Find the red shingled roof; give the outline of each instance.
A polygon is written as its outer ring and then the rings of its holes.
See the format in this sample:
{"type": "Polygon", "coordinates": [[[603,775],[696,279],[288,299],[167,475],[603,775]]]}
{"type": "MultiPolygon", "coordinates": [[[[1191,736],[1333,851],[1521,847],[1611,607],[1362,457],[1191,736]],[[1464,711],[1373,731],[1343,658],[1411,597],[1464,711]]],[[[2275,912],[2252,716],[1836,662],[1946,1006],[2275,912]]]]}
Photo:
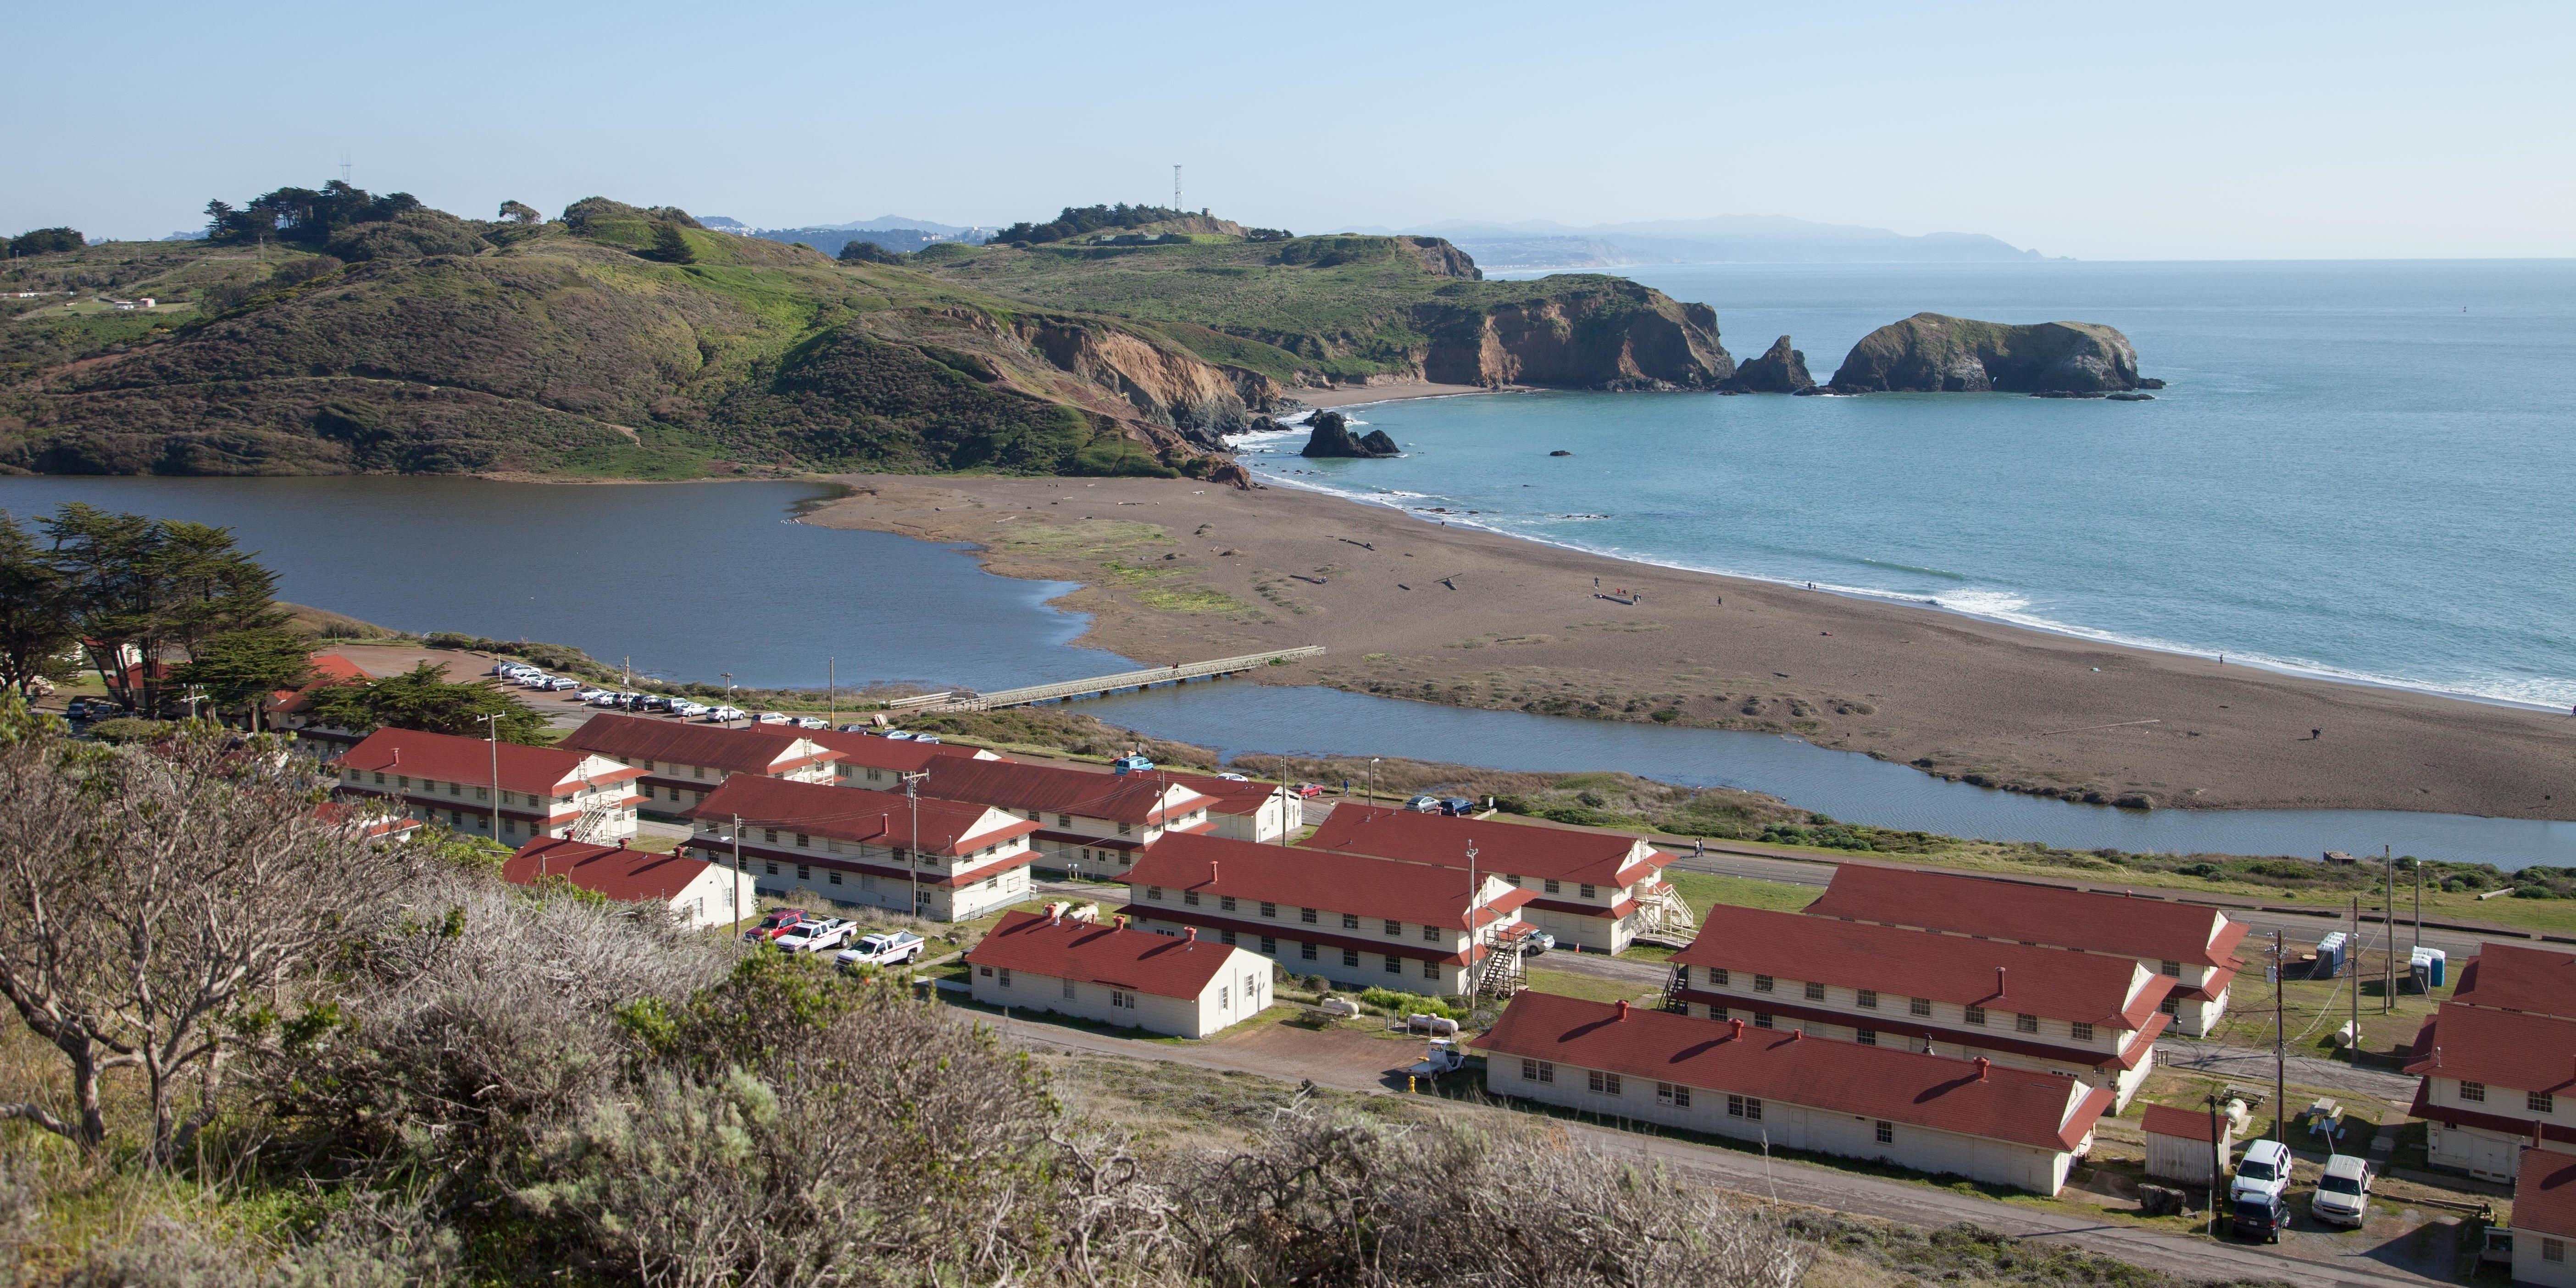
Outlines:
{"type": "Polygon", "coordinates": [[[2114,1100],[2108,1088],[2088,1088],[2068,1077],[1989,1065],[1981,1076],[1974,1062],[1746,1027],[1738,1037],[1732,1025],[1630,1007],[1622,1020],[1617,1006],[1526,990],[1514,997],[1498,1023],[1473,1045],[1491,1055],[1540,1059],[1650,1080],[1904,1123],[2051,1150],[2074,1150],[2114,1100]]]}
{"type": "Polygon", "coordinates": [[[1338,804],[1306,844],[1310,848],[1380,856],[1462,869],[1469,864],[1463,853],[1471,841],[1478,851],[1477,868],[1534,879],[1552,879],[1622,888],[1653,873],[1654,864],[1629,861],[1639,838],[1630,835],[1420,813],[1366,805],[1338,804]]]}
{"type": "Polygon", "coordinates": [[[1054,922],[1041,914],[1015,911],[1008,913],[966,956],[968,963],[1124,988],[1151,995],[1196,999],[1238,950],[1209,939],[1191,940],[1073,920],[1054,922]]]}
{"type": "Polygon", "coordinates": [[[702,766],[732,773],[766,774],[799,768],[838,757],[800,736],[765,727],[731,728],[603,713],[595,715],[556,745],[627,760],[702,766]]]}
{"type": "MultiPolygon", "coordinates": [[[[2156,1014],[2171,981],[2156,975],[2131,992],[2140,968],[2133,959],[2014,944],[1720,904],[1710,910],[1692,944],[1671,959],[1674,963],[1879,991],[1887,996],[1883,1006],[1906,996],[2127,1029],[2140,1028],[2156,1014]]],[[[1748,991],[1750,980],[1731,981],[1734,991],[1748,991]]]]}
{"type": "Polygon", "coordinates": [[[2211,967],[2238,965],[2230,956],[2247,929],[2210,907],[1993,879],[1854,863],[1839,864],[1825,894],[1804,909],[1805,914],[1959,933],[1989,938],[2211,967]]]}
{"type": "Polygon", "coordinates": [[[2478,956],[2463,966],[2451,1001],[2461,1004],[2576,1019],[2576,954],[2495,942],[2483,944],[2478,956]]]}
{"type": "Polygon", "coordinates": [[[2528,1230],[2561,1237],[2576,1237],[2576,1154],[2526,1146],[2521,1152],[2515,1187],[2512,1223],[2517,1231],[2528,1230]]]}
{"type": "Polygon", "coordinates": [[[324,653],[310,656],[311,676],[304,685],[294,689],[279,689],[271,694],[269,709],[274,713],[288,713],[300,710],[309,703],[311,690],[325,685],[362,682],[372,678],[361,667],[338,653],[324,653]]]}
{"type": "Polygon", "coordinates": [[[516,884],[530,885],[544,876],[562,876],[577,887],[620,901],[667,900],[675,897],[712,866],[704,860],[678,855],[591,844],[565,839],[537,839],[521,847],[504,863],[503,879],[516,884]]]}
{"type": "Polygon", "coordinates": [[[2576,1021],[2453,1003],[2447,1002],[2420,1028],[2406,1073],[2474,1081],[2520,1091],[2566,1091],[2576,1083],[2576,1021]]]}
{"type": "MultiPolygon", "coordinates": [[[[483,739],[392,728],[379,728],[342,755],[337,767],[476,785],[492,782],[494,746],[483,739]]],[[[575,789],[584,783],[579,772],[588,754],[577,751],[502,742],[496,749],[502,791],[548,796],[575,789]]],[[[641,770],[612,765],[594,767],[587,781],[598,786],[626,783],[641,777],[641,770]]]]}
{"type": "Polygon", "coordinates": [[[943,764],[953,758],[972,759],[987,754],[974,747],[889,739],[879,735],[831,730],[807,731],[804,736],[840,754],[840,763],[903,772],[913,772],[935,763],[943,764]]]}
{"type": "MultiPolygon", "coordinates": [[[[1137,859],[1124,879],[1134,887],[1159,886],[1171,891],[1196,890],[1208,898],[1227,896],[1282,905],[1293,923],[1294,908],[1308,907],[1409,923],[1464,928],[1471,897],[1465,871],[1367,856],[1323,852],[1196,834],[1175,834],[1164,837],[1137,859]]],[[[1530,900],[1527,891],[1508,890],[1480,904],[1483,925],[1530,900]]]]}
{"type": "MultiPolygon", "coordinates": [[[[738,815],[746,826],[789,828],[812,835],[914,849],[914,804],[903,795],[820,783],[806,783],[744,774],[732,777],[679,817],[728,823],[738,815]]],[[[919,849],[935,854],[954,855],[1036,831],[1037,824],[998,813],[989,806],[925,796],[918,801],[919,849]]]]}
{"type": "Polygon", "coordinates": [[[2210,1117],[2205,1111],[2180,1108],[2158,1104],[2150,1104],[2145,1107],[2142,1119],[2142,1130],[2149,1134],[2179,1138],[2207,1144],[2216,1141],[2210,1117]]]}
{"type": "MultiPolygon", "coordinates": [[[[1056,813],[1143,825],[1162,822],[1157,806],[1169,786],[1153,772],[1125,775],[1104,774],[1057,766],[948,757],[930,765],[930,776],[921,783],[920,792],[952,800],[976,801],[1011,810],[1056,813]]],[[[1183,789],[1186,795],[1169,810],[1176,818],[1214,802],[1183,789]]]]}
{"type": "Polygon", "coordinates": [[[1259,781],[1237,781],[1206,775],[1173,772],[1168,775],[1170,782],[1186,786],[1212,799],[1211,812],[1234,815],[1254,814],[1279,795],[1282,789],[1279,784],[1259,781]]]}

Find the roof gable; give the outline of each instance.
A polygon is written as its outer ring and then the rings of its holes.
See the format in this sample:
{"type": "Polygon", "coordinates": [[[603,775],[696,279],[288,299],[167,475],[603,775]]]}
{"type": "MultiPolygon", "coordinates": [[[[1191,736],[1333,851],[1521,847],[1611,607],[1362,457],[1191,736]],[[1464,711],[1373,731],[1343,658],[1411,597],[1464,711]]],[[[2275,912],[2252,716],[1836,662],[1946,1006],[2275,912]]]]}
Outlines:
{"type": "Polygon", "coordinates": [[[2406,1073],[2480,1082],[2523,1091],[2567,1092],[2576,1087],[2576,1020],[2466,1005],[2453,1001],[2444,1003],[2419,1031],[2406,1073]]]}
{"type": "Polygon", "coordinates": [[[766,774],[835,759],[837,754],[809,739],[762,727],[732,728],[605,713],[594,715],[557,745],[622,759],[704,766],[728,772],[766,774]]]}
{"type": "Polygon", "coordinates": [[[2148,1022],[2171,985],[2130,958],[2003,943],[1961,936],[1719,904],[1711,908],[1692,944],[1671,958],[1675,963],[1748,972],[2066,1020],[2135,1030],[2148,1022]]]}
{"type": "Polygon", "coordinates": [[[980,802],[1011,810],[1074,815],[1145,826],[1163,822],[1166,814],[1181,815],[1211,803],[1183,786],[1167,783],[1153,774],[1112,775],[1059,766],[945,756],[928,763],[929,775],[920,785],[920,792],[948,799],[980,802]]]}
{"type": "Polygon", "coordinates": [[[1007,914],[965,957],[972,964],[1126,988],[1147,994],[1195,1000],[1241,950],[1217,943],[1015,911],[1007,914]]]}
{"type": "Polygon", "coordinates": [[[2537,1231],[2559,1237],[2576,1237],[2576,1154],[2527,1147],[2522,1150],[2517,1171],[2512,1220],[2515,1229],[2537,1231]]]}
{"type": "Polygon", "coordinates": [[[1311,848],[1364,854],[1463,869],[1470,864],[1465,852],[1472,844],[1477,868],[1529,878],[1624,886],[1648,874],[1650,864],[1632,861],[1641,840],[1631,835],[1481,819],[1458,818],[1378,807],[1343,804],[1336,807],[1305,845],[1311,848]]]}
{"type": "Polygon", "coordinates": [[[501,874],[505,880],[526,886],[546,877],[560,876],[578,887],[618,901],[669,900],[678,896],[713,865],[703,860],[682,855],[590,844],[572,840],[539,838],[521,847],[506,860],[501,874]]]}
{"type": "Polygon", "coordinates": [[[788,828],[811,835],[911,849],[955,857],[1037,830],[1037,825],[983,804],[925,797],[915,801],[899,794],[821,783],[806,783],[744,774],[731,777],[680,817],[722,823],[739,818],[745,827],[788,828]]]}
{"type": "Polygon", "coordinates": [[[471,784],[489,784],[493,779],[496,759],[501,790],[547,797],[588,783],[601,786],[633,781],[641,772],[594,755],[556,747],[541,747],[388,727],[376,730],[343,755],[337,763],[341,768],[471,784]]]}
{"type": "MultiPolygon", "coordinates": [[[[1364,915],[1421,924],[1464,929],[1472,895],[1466,871],[1383,858],[1263,844],[1202,834],[1171,834],[1146,849],[1124,878],[1135,887],[1157,887],[1364,915]]],[[[1526,891],[1507,889],[1492,893],[1477,905],[1486,924],[1531,899],[1526,891]]],[[[1500,875],[1489,871],[1481,874],[1489,882],[1500,875]]]]}
{"type": "Polygon", "coordinates": [[[2464,965],[2452,1001],[2461,1004],[2576,1019],[2576,954],[2490,941],[2481,946],[2478,956],[2464,965]]]}
{"type": "Polygon", "coordinates": [[[2245,930],[2212,908],[2159,899],[2144,899],[1983,877],[1965,876],[1847,861],[1838,866],[1825,894],[1805,909],[1805,914],[1967,934],[2007,941],[2112,953],[2207,967],[2234,966],[2229,954],[2245,930]]]}

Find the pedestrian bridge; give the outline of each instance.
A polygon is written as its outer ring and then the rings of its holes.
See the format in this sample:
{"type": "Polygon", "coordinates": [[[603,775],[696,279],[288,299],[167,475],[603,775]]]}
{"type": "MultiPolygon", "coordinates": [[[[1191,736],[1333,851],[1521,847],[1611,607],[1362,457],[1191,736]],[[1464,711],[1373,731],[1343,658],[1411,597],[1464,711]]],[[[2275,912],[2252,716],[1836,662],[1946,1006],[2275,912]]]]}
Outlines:
{"type": "Polygon", "coordinates": [[[983,693],[955,689],[888,701],[887,709],[931,713],[995,709],[1044,702],[1101,696],[1127,689],[1142,689],[1161,684],[1239,674],[1258,667],[1321,655],[1327,650],[1322,646],[1310,645],[1237,656],[983,693]]]}

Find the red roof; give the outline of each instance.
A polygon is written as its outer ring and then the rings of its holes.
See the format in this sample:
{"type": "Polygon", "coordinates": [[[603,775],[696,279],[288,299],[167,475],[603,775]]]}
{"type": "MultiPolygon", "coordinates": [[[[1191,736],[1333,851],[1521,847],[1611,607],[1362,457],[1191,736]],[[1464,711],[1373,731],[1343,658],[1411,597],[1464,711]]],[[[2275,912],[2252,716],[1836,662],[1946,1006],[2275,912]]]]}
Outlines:
{"type": "Polygon", "coordinates": [[[1655,864],[1630,861],[1640,839],[1632,835],[1437,815],[1344,803],[1337,806],[1306,844],[1311,848],[1372,855],[1463,869],[1469,865],[1464,851],[1473,843],[1477,869],[1524,877],[1623,887],[1654,873],[1655,864]]]}
{"type": "Polygon", "coordinates": [[[2143,1113],[2142,1128],[2145,1133],[2184,1139],[2206,1144],[2215,1142],[2210,1115],[2202,1110],[2180,1108],[2158,1104],[2147,1104],[2143,1113]]]}
{"type": "Polygon", "coordinates": [[[1824,895],[1806,907],[1804,914],[1958,933],[1999,940],[2132,956],[2140,959],[2212,967],[2237,965],[2230,955],[2247,930],[2213,908],[2160,899],[2141,899],[2037,884],[1858,863],[1840,863],[1824,895]]]}
{"type": "Polygon", "coordinates": [[[1899,1122],[2056,1151],[2075,1149],[2114,1100],[2108,1088],[2090,1088],[2064,1076],[1990,1065],[1981,1072],[1974,1062],[1911,1052],[1698,1020],[1666,1012],[1618,1006],[1526,990],[1515,996],[1496,1025],[1472,1045],[1493,1055],[1540,1059],[1650,1080],[1899,1122]]]}
{"type": "Polygon", "coordinates": [[[565,839],[538,839],[521,847],[506,860],[502,872],[504,880],[527,886],[546,876],[561,876],[577,887],[618,901],[668,900],[677,896],[713,865],[701,859],[621,847],[603,846],[565,839]]]}
{"type": "Polygon", "coordinates": [[[803,736],[758,726],[740,729],[599,713],[557,744],[620,759],[707,767],[733,773],[767,774],[837,759],[835,754],[803,736]]]}
{"type": "MultiPolygon", "coordinates": [[[[337,763],[340,768],[373,771],[468,784],[491,783],[496,746],[482,739],[402,729],[379,728],[342,755],[337,763]]],[[[586,753],[554,747],[539,747],[504,742],[496,745],[501,790],[549,797],[581,786],[586,753]]],[[[640,771],[620,766],[594,766],[586,781],[598,785],[626,783],[642,776],[640,771]]]]}
{"type": "Polygon", "coordinates": [[[334,800],[321,803],[315,809],[315,816],[326,823],[346,825],[357,828],[365,837],[374,838],[407,833],[425,826],[421,821],[406,814],[389,814],[361,810],[346,802],[334,800]]]}
{"type": "MultiPolygon", "coordinates": [[[[1196,834],[1175,834],[1164,837],[1137,859],[1124,878],[1134,888],[1152,886],[1284,905],[1358,913],[1367,917],[1464,929],[1472,895],[1465,871],[1359,855],[1338,854],[1196,834]]],[[[1527,891],[1509,890],[1481,903],[1482,925],[1529,901],[1527,891]]]]}
{"type": "Polygon", "coordinates": [[[803,736],[841,755],[838,763],[903,772],[914,772],[934,763],[944,763],[950,758],[972,759],[989,754],[973,747],[890,739],[877,735],[829,730],[808,731],[803,736]]]}
{"type": "Polygon", "coordinates": [[[1053,921],[1038,913],[1011,911],[965,956],[968,962],[1032,974],[1108,985],[1154,995],[1195,1000],[1238,950],[1211,940],[1192,940],[1074,920],[1053,921]]]}
{"type": "MultiPolygon", "coordinates": [[[[1014,811],[1064,814],[1141,825],[1162,823],[1157,807],[1171,785],[1153,773],[1115,775],[1057,766],[951,756],[930,764],[930,776],[920,784],[920,792],[948,799],[979,802],[1014,811]]],[[[1183,798],[1171,806],[1169,813],[1180,816],[1213,803],[1183,788],[1183,798]]]]}
{"type": "Polygon", "coordinates": [[[363,682],[371,678],[368,673],[346,657],[336,653],[324,653],[310,656],[311,677],[299,688],[275,690],[271,695],[270,711],[280,713],[300,710],[309,702],[311,689],[327,685],[363,682]]]}
{"type": "Polygon", "coordinates": [[[2479,1082],[2521,1091],[2565,1091],[2576,1082],[2576,1021],[2453,1003],[2447,1002],[2420,1028],[2406,1073],[2479,1082]]]}
{"type": "Polygon", "coordinates": [[[2531,1230],[2559,1237],[2576,1237],[2576,1154],[2526,1146],[2521,1152],[2515,1187],[2512,1226],[2517,1230],[2531,1230]]]}
{"type": "MultiPolygon", "coordinates": [[[[2132,959],[2015,944],[1721,904],[1711,908],[1692,944],[1671,959],[1674,963],[1879,991],[1893,999],[1912,997],[2126,1029],[2141,1028],[2156,1012],[2171,984],[2162,976],[2137,987],[2138,964],[2132,959]]],[[[1750,981],[1731,981],[1734,991],[1748,990],[1750,981]]]]}
{"type": "Polygon", "coordinates": [[[1193,790],[1212,799],[1211,812],[1234,815],[1255,814],[1283,791],[1279,783],[1229,780],[1210,775],[1171,772],[1167,775],[1171,782],[1187,786],[1193,790]]]}
{"type": "Polygon", "coordinates": [[[702,802],[681,813],[682,818],[727,822],[738,815],[745,826],[788,828],[807,834],[955,856],[1035,831],[1037,824],[1004,816],[985,805],[926,797],[918,800],[918,846],[915,842],[915,803],[898,794],[819,783],[807,783],[742,774],[728,779],[702,802]]]}
{"type": "Polygon", "coordinates": [[[2451,1002],[2576,1019],[2576,954],[2494,942],[2482,944],[2479,955],[2463,966],[2451,1002]]]}

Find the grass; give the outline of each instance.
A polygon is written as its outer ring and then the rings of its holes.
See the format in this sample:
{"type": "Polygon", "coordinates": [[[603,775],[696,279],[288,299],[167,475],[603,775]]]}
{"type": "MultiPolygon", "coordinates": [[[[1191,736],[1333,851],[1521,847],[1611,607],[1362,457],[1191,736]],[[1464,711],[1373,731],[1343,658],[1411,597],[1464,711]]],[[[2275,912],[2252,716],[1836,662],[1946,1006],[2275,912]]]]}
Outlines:
{"type": "Polygon", "coordinates": [[[1605,1003],[1625,1000],[1634,1003],[1656,996],[1653,990],[1641,989],[1602,977],[1531,967],[1526,972],[1527,987],[1536,991],[1605,1003]]]}
{"type": "Polygon", "coordinates": [[[1786,912],[1799,912],[1823,893],[1820,887],[1707,873],[1680,871],[1667,867],[1663,876],[1697,915],[1704,917],[1712,906],[1721,904],[1786,912]]]}
{"type": "Polygon", "coordinates": [[[1088,518],[1047,523],[1025,522],[994,534],[984,543],[998,549],[1050,555],[1069,554],[1107,555],[1141,545],[1170,545],[1172,540],[1160,525],[1135,521],[1088,518]]]}
{"type": "Polygon", "coordinates": [[[1195,613],[1227,613],[1247,611],[1250,606],[1220,592],[1203,589],[1189,589],[1173,590],[1149,587],[1138,591],[1136,597],[1144,606],[1160,611],[1195,613]]]}

